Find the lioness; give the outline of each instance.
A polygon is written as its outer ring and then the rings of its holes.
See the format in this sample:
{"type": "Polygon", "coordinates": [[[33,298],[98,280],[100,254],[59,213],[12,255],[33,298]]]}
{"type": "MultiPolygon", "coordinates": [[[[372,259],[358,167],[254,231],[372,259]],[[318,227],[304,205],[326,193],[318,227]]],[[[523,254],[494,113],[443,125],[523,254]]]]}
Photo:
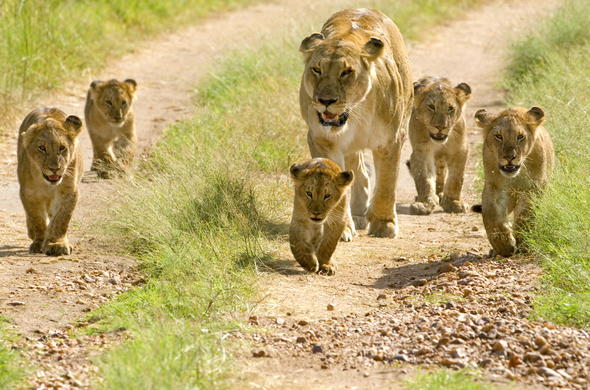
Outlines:
{"type": "Polygon", "coordinates": [[[476,122],[484,131],[483,157],[485,182],[482,198],[483,221],[489,241],[497,254],[508,257],[514,254],[521,242],[520,232],[525,225],[530,213],[530,198],[533,193],[540,190],[545,186],[554,163],[554,151],[552,142],[548,133],[542,125],[545,118],[545,112],[539,107],[528,109],[517,107],[508,109],[496,115],[490,114],[482,109],[477,111],[475,115],[476,122]],[[508,217],[514,210],[514,227],[516,239],[508,217]]]}
{"type": "Polygon", "coordinates": [[[364,228],[370,223],[369,234],[380,237],[396,237],[398,230],[397,217],[395,209],[396,187],[401,149],[404,141],[411,112],[413,89],[406,49],[401,35],[395,24],[386,16],[378,11],[366,9],[348,9],[336,13],[327,20],[320,33],[315,33],[301,41],[300,50],[304,55],[305,68],[300,85],[300,106],[302,115],[308,126],[308,144],[312,157],[324,157],[335,161],[341,168],[353,170],[356,179],[352,189],[351,207],[347,207],[347,226],[342,238],[349,242],[355,234],[355,227],[364,228]],[[363,152],[366,148],[372,151],[376,174],[375,187],[369,208],[369,177],[363,159],[363,152]]]}
{"type": "Polygon", "coordinates": [[[354,174],[350,171],[342,172],[339,166],[331,160],[320,158],[316,158],[302,164],[291,166],[290,173],[295,185],[294,206],[289,234],[289,238],[291,250],[297,262],[308,271],[334,275],[337,266],[330,260],[346,224],[347,190],[353,180],[354,174]]]}
{"type": "Polygon", "coordinates": [[[126,170],[133,161],[137,141],[135,129],[134,113],[132,107],[137,87],[136,80],[130,79],[120,82],[114,79],[107,81],[92,81],[88,92],[85,109],[85,121],[93,145],[93,161],[91,170],[96,171],[100,178],[110,178],[115,173],[119,173],[126,170]]]}
{"type": "Polygon", "coordinates": [[[67,238],[67,229],[79,195],[78,187],[83,174],[83,161],[78,143],[78,137],[82,129],[82,121],[76,116],[67,116],[58,108],[37,108],[27,115],[20,126],[17,149],[18,165],[17,170],[20,187],[20,195],[26,214],[28,235],[33,241],[29,248],[29,253],[44,253],[51,256],[69,255],[72,250],[67,238]]]}
{"type": "Polygon", "coordinates": [[[414,104],[409,129],[409,136],[412,147],[412,153],[408,166],[413,177],[418,195],[415,202],[410,207],[411,214],[429,215],[440,202],[444,212],[461,213],[466,211],[467,207],[461,200],[461,194],[465,167],[469,153],[469,148],[466,135],[465,121],[463,114],[465,103],[471,96],[471,88],[467,83],[461,83],[453,88],[448,79],[427,77],[414,83],[414,104]]]}

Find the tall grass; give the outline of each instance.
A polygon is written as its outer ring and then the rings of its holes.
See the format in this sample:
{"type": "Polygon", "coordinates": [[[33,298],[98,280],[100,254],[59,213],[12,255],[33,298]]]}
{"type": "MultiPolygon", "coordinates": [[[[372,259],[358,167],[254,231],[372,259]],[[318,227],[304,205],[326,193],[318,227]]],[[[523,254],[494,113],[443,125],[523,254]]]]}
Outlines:
{"type": "MultiPolygon", "coordinates": [[[[153,389],[224,388],[230,364],[223,340],[225,333],[242,325],[231,314],[246,308],[256,285],[256,267],[267,257],[274,240],[284,232],[284,209],[288,208],[292,195],[291,185],[285,173],[291,163],[306,156],[304,124],[300,117],[297,97],[302,65],[297,48],[302,38],[320,27],[327,14],[315,16],[314,27],[304,26],[278,33],[255,49],[232,54],[218,67],[219,71],[199,88],[197,116],[170,128],[137,177],[120,190],[120,201],[108,223],[108,232],[125,244],[129,251],[139,258],[148,283],[122,295],[93,314],[94,330],[126,328],[133,339],[104,357],[100,363],[104,389],[153,389]]],[[[420,20],[422,29],[471,2],[454,0],[438,1],[421,0],[396,3],[380,3],[404,30],[419,32],[411,21],[420,20]],[[425,21],[423,14],[407,11],[414,8],[420,3],[431,16],[425,21]]]]}
{"type": "Polygon", "coordinates": [[[507,85],[510,91],[512,103],[527,106],[538,105],[546,109],[548,120],[546,125],[555,143],[558,163],[550,184],[544,194],[535,200],[534,223],[526,235],[527,242],[542,260],[544,270],[544,289],[536,302],[535,315],[548,320],[582,326],[590,326],[590,175],[587,170],[590,165],[590,133],[587,128],[590,123],[590,74],[587,67],[590,62],[590,2],[583,0],[569,0],[538,32],[517,43],[513,51],[514,58],[507,74],[507,85]]]}
{"type": "Polygon", "coordinates": [[[215,11],[226,10],[238,5],[252,3],[257,0],[99,0],[2,0],[0,6],[0,116],[10,114],[16,104],[25,101],[46,90],[60,85],[65,81],[76,79],[82,71],[101,68],[108,59],[126,52],[141,38],[182,23],[192,22],[215,11]]]}

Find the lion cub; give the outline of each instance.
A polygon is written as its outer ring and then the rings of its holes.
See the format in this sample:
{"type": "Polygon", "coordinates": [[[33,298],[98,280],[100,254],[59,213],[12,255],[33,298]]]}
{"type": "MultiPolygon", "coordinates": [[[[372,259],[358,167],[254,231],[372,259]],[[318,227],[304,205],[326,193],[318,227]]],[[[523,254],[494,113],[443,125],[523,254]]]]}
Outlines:
{"type": "Polygon", "coordinates": [[[308,271],[331,275],[335,273],[336,265],[330,260],[347,222],[346,213],[348,188],[351,184],[354,176],[352,171],[342,171],[336,163],[328,159],[320,158],[315,158],[300,165],[291,166],[290,171],[295,187],[294,206],[289,235],[290,246],[293,254],[298,263],[308,271]]]}
{"type": "Polygon", "coordinates": [[[416,202],[410,206],[411,215],[430,215],[439,202],[445,212],[454,213],[464,213],[468,207],[461,201],[461,194],[465,167],[469,153],[463,109],[472,92],[469,84],[461,83],[454,88],[446,78],[425,77],[414,83],[414,104],[409,129],[409,136],[412,147],[412,153],[408,165],[411,174],[414,179],[417,192],[416,202]]]}
{"type": "Polygon", "coordinates": [[[44,253],[51,256],[70,255],[72,248],[67,241],[67,229],[79,196],[78,186],[83,174],[83,161],[77,139],[82,129],[82,121],[76,116],[67,116],[58,108],[37,108],[27,115],[20,126],[17,149],[18,164],[17,171],[20,188],[20,195],[26,215],[28,235],[33,241],[29,248],[29,253],[44,253]]]}
{"type": "Polygon", "coordinates": [[[496,253],[505,257],[513,255],[521,243],[519,232],[525,226],[530,213],[530,198],[533,193],[542,189],[546,184],[554,162],[554,150],[550,136],[542,125],[545,118],[545,112],[539,107],[528,109],[517,107],[508,109],[496,115],[490,114],[482,109],[477,111],[475,115],[476,122],[483,130],[484,135],[483,156],[485,182],[482,198],[482,206],[483,220],[489,241],[496,253]],[[514,210],[514,228],[516,232],[516,239],[508,217],[514,210]]]}
{"type": "Polygon", "coordinates": [[[85,121],[93,145],[93,161],[91,170],[96,171],[100,178],[111,178],[114,174],[123,172],[129,167],[133,160],[137,142],[133,109],[132,105],[137,87],[136,80],[130,79],[121,82],[114,79],[107,81],[93,81],[87,94],[85,110],[85,121]]]}

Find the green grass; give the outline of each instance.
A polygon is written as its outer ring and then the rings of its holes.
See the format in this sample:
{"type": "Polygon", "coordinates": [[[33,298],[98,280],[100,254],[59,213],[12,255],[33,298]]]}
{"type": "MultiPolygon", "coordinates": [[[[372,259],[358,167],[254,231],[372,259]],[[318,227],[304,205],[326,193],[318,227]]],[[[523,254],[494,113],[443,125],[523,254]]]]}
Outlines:
{"type": "MultiPolygon", "coordinates": [[[[4,116],[16,112],[20,106],[47,90],[79,77],[82,71],[95,70],[105,65],[108,58],[119,56],[132,48],[138,40],[181,24],[191,22],[215,12],[230,9],[240,5],[253,3],[257,0],[105,0],[101,1],[83,0],[5,0],[0,3],[0,89],[0,115],[4,116]]],[[[134,75],[112,75],[117,78],[134,75]]]]}
{"type": "Polygon", "coordinates": [[[539,31],[514,45],[513,60],[506,77],[511,103],[528,107],[538,105],[545,109],[548,119],[546,125],[555,143],[557,159],[557,166],[549,186],[542,196],[535,199],[534,223],[526,234],[526,242],[540,258],[544,267],[543,290],[535,304],[534,316],[555,322],[586,327],[590,326],[590,223],[590,140],[588,129],[590,122],[590,80],[588,76],[588,65],[590,61],[590,3],[584,0],[572,0],[566,2],[559,12],[547,21],[539,31]]]}
{"type": "Polygon", "coordinates": [[[0,317],[0,389],[5,389],[7,390],[14,389],[22,385],[22,381],[24,376],[24,372],[23,364],[19,355],[11,347],[12,341],[11,343],[12,336],[6,327],[4,319],[0,317]]]}
{"type": "MultiPolygon", "coordinates": [[[[317,15],[312,25],[275,34],[256,49],[231,54],[218,67],[218,72],[200,87],[196,117],[172,127],[152,153],[149,160],[130,183],[124,183],[116,197],[121,200],[114,210],[104,232],[125,245],[128,251],[139,259],[147,283],[122,295],[92,314],[93,325],[89,331],[128,330],[131,340],[104,356],[99,363],[105,389],[161,389],[226,388],[232,365],[222,335],[244,325],[235,316],[247,308],[256,292],[256,270],[264,262],[269,261],[271,248],[277,244],[277,234],[285,234],[286,212],[292,201],[291,184],[285,174],[290,164],[306,156],[306,130],[298,109],[298,87],[302,66],[297,47],[303,37],[319,28],[324,18],[317,15]]],[[[416,30],[412,21],[419,20],[422,25],[436,23],[444,15],[464,8],[470,1],[420,1],[389,5],[386,11],[397,16],[396,21],[404,28],[416,30]],[[418,3],[429,16],[426,23],[423,14],[412,12],[418,3]]]]}
{"type": "Polygon", "coordinates": [[[411,390],[488,390],[497,389],[497,387],[490,384],[487,384],[479,381],[479,375],[475,372],[465,370],[455,371],[444,369],[440,369],[432,372],[420,373],[410,380],[405,383],[406,387],[411,390]]]}

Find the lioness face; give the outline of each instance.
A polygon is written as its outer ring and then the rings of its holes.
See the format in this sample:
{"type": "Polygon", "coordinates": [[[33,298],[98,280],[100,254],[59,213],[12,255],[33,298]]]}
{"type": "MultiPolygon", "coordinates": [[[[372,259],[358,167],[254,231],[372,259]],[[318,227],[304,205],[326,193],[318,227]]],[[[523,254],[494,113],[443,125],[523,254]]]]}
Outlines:
{"type": "Polygon", "coordinates": [[[483,128],[485,133],[484,146],[484,151],[487,147],[497,159],[498,168],[503,176],[510,178],[517,176],[521,167],[530,153],[534,145],[535,135],[536,129],[541,125],[545,118],[545,115],[542,109],[538,107],[533,107],[529,110],[518,108],[513,108],[496,115],[489,114],[484,110],[478,110],[475,115],[476,123],[483,128]]]}
{"type": "Polygon", "coordinates": [[[428,130],[430,139],[433,143],[442,144],[446,143],[450,132],[461,117],[464,105],[471,95],[471,89],[469,85],[465,83],[461,83],[453,88],[446,79],[438,79],[429,83],[424,79],[414,83],[415,103],[415,113],[419,121],[423,123],[428,130]]]}
{"type": "Polygon", "coordinates": [[[53,119],[48,119],[43,123],[31,126],[24,134],[24,147],[34,163],[39,170],[39,173],[49,185],[57,185],[61,183],[68,167],[73,157],[78,135],[80,134],[82,124],[79,118],[75,116],[69,116],[64,123],[58,121],[53,119]]]}
{"type": "Polygon", "coordinates": [[[338,204],[353,179],[353,173],[350,171],[341,172],[337,164],[328,159],[314,159],[307,163],[299,165],[293,165],[290,170],[293,179],[295,183],[295,195],[298,200],[304,204],[308,216],[311,221],[315,223],[323,223],[329,216],[330,211],[338,204]]]}
{"type": "Polygon", "coordinates": [[[317,119],[322,126],[330,126],[334,132],[342,129],[346,124],[350,114],[354,107],[363,101],[371,89],[372,83],[371,74],[373,63],[383,53],[383,42],[377,38],[371,38],[364,46],[360,47],[350,42],[324,39],[323,35],[316,33],[305,39],[301,44],[300,51],[304,53],[305,59],[305,68],[303,76],[303,87],[305,92],[311,98],[312,104],[317,113],[317,119]]]}
{"type": "Polygon", "coordinates": [[[98,81],[91,82],[91,92],[93,101],[96,103],[99,111],[106,120],[112,124],[119,126],[123,125],[131,107],[136,89],[137,85],[133,79],[128,79],[123,82],[112,80],[106,82],[98,81]]]}

